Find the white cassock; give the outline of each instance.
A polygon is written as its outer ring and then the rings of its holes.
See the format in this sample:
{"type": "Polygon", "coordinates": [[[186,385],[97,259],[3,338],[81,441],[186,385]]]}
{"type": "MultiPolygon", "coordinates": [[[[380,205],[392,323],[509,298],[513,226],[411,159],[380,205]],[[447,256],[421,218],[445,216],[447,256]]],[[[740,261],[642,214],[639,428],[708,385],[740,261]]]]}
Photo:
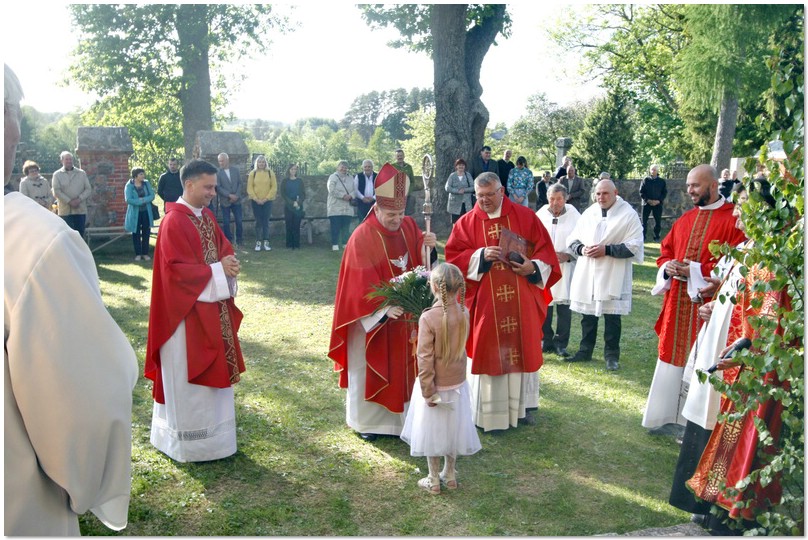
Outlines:
{"type": "Polygon", "coordinates": [[[683,375],[683,381],[687,385],[686,398],[682,412],[683,417],[706,430],[713,430],[715,425],[720,407],[720,395],[708,381],[701,383],[698,378],[698,371],[705,371],[718,362],[719,353],[727,346],[728,333],[734,304],[731,300],[737,293],[739,283],[744,279],[740,272],[742,265],[734,262],[730,257],[724,256],[714,268],[712,272],[725,281],[714,296],[715,302],[709,321],[702,326],[689,356],[683,375]]]}
{"type": "MultiPolygon", "coordinates": [[[[174,333],[160,349],[161,368],[165,405],[154,401],[150,441],[159,450],[178,462],[196,462],[220,459],[233,455],[237,451],[234,394],[233,387],[217,388],[188,383],[185,321],[178,325],[174,333]]],[[[216,302],[230,298],[232,284],[228,283],[221,262],[211,264],[212,276],[206,287],[196,299],[200,302],[216,302]]],[[[203,211],[187,204],[181,197],[178,202],[191,208],[200,219],[203,211]]]]}
{"type": "MultiPolygon", "coordinates": [[[[535,213],[545,227],[553,241],[554,249],[557,253],[565,253],[573,255],[567,245],[567,240],[580,218],[580,214],[574,206],[566,204],[564,213],[556,218],[549,210],[549,205],[545,205],[535,213]]],[[[575,267],[576,260],[572,258],[567,262],[559,263],[562,275],[561,279],[550,287],[553,299],[550,305],[570,304],[570,288],[575,267]]]]}
{"type": "MultiPolygon", "coordinates": [[[[485,431],[506,429],[518,426],[518,419],[525,417],[528,409],[538,408],[540,385],[539,371],[527,373],[510,373],[496,376],[471,373],[472,361],[467,361],[467,379],[469,383],[472,409],[472,419],[476,425],[485,431]]],[[[478,272],[485,248],[479,248],[470,259],[466,279],[480,281],[484,275],[478,272]]],[[[553,268],[542,261],[534,259],[541,277],[541,288],[545,284],[553,268]]],[[[496,212],[488,215],[489,219],[495,219],[501,216],[501,206],[496,212]]]]}
{"type": "Polygon", "coordinates": [[[132,392],[138,377],[138,364],[132,347],[103,304],[94,260],[84,240],[61,219],[21,193],[12,193],[4,197],[4,318],[5,342],[4,395],[4,533],[8,536],[79,536],[78,515],[91,511],[110,529],[121,530],[127,526],[131,481],[131,418],[132,392]]]}
{"type": "Polygon", "coordinates": [[[409,405],[409,401],[405,403],[403,413],[394,413],[383,406],[365,399],[366,376],[367,366],[365,351],[366,343],[366,334],[372,330],[386,313],[389,307],[361,319],[357,322],[351,324],[348,333],[347,353],[348,357],[348,384],[346,402],[346,423],[354,430],[360,433],[400,436],[409,405]]]}

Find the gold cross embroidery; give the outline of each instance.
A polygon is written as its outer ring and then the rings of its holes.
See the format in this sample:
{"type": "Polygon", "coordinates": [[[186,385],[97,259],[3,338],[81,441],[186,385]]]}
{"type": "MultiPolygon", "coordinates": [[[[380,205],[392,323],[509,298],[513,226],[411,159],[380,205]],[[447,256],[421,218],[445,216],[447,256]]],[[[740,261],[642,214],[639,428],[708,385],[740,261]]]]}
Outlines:
{"type": "Polygon", "coordinates": [[[511,349],[509,353],[508,354],[508,360],[511,365],[517,365],[519,362],[520,356],[519,351],[515,349],[511,349]]]}
{"type": "Polygon", "coordinates": [[[488,232],[488,236],[492,239],[499,239],[501,230],[500,224],[498,223],[495,224],[489,228],[488,232]]]}
{"type": "Polygon", "coordinates": [[[500,324],[500,328],[504,333],[509,334],[515,331],[518,327],[518,323],[514,317],[508,315],[500,324]]]}
{"type": "Polygon", "coordinates": [[[503,262],[499,261],[498,261],[494,263],[493,262],[492,268],[498,271],[501,271],[505,270],[505,266],[503,262]]]}
{"type": "Polygon", "coordinates": [[[497,290],[496,294],[499,300],[508,303],[515,295],[515,289],[508,285],[501,285],[497,290]]]}

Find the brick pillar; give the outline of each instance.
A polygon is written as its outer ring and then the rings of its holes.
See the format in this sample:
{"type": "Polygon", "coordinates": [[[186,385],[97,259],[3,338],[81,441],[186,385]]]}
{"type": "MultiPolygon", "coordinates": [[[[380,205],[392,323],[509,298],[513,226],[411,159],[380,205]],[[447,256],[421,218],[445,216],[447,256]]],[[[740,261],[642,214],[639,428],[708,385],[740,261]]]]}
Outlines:
{"type": "MultiPolygon", "coordinates": [[[[88,201],[87,220],[87,227],[100,227],[123,226],[127,206],[124,196],[124,187],[130,176],[129,160],[133,153],[133,146],[126,127],[79,127],[77,133],[77,148],[75,153],[81,167],[87,174],[94,192],[88,201]]],[[[156,190],[156,178],[152,182],[152,187],[156,190]]]]}

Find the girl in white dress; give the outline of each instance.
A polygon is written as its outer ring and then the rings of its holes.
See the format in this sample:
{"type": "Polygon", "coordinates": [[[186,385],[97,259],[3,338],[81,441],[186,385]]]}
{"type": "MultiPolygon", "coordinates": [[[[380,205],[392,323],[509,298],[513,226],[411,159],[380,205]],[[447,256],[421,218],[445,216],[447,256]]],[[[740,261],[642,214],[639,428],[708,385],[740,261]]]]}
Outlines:
{"type": "Polygon", "coordinates": [[[469,330],[469,314],[464,305],[465,287],[464,276],[455,265],[444,263],[435,267],[430,273],[430,286],[436,300],[433,306],[422,314],[419,320],[417,355],[419,372],[401,436],[411,446],[411,456],[427,456],[429,475],[418,481],[418,486],[433,494],[440,494],[441,483],[448,489],[455,489],[457,485],[455,466],[456,455],[472,455],[482,448],[471,414],[471,403],[466,374],[467,359],[465,346],[469,330]],[[439,472],[440,456],[444,456],[444,468],[439,472]],[[422,399],[417,398],[419,388],[422,399]],[[462,296],[458,303],[458,292],[462,296]]]}

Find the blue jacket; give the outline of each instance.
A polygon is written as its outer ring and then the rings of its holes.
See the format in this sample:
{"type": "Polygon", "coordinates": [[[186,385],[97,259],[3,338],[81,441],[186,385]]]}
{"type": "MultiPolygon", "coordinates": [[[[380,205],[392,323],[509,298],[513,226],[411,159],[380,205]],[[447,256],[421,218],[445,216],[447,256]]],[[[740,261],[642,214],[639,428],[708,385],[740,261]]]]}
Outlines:
{"type": "Polygon", "coordinates": [[[151,211],[151,204],[155,197],[155,193],[147,180],[144,180],[144,187],[146,195],[143,197],[139,197],[132,178],[125,184],[125,200],[127,204],[127,209],[124,223],[124,227],[127,232],[136,232],[138,221],[138,213],[145,208],[148,212],[149,220],[149,226],[153,227],[154,218],[151,211]]]}

